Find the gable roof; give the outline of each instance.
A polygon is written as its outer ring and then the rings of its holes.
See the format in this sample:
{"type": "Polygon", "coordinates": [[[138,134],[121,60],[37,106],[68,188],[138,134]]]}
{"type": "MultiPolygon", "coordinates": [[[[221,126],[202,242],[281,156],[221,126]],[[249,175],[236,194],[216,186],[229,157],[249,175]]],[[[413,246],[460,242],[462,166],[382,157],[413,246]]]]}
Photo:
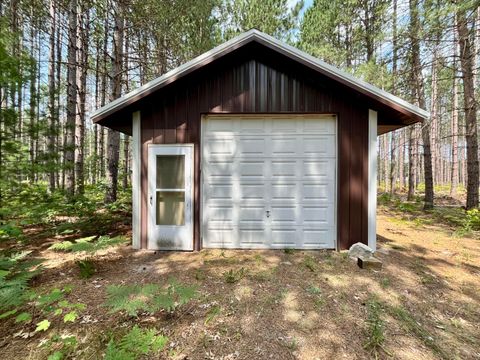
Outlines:
{"type": "Polygon", "coordinates": [[[96,110],[90,116],[93,122],[97,122],[173,82],[231,52],[251,42],[259,43],[285,55],[294,60],[367,96],[420,121],[429,118],[430,113],[410,103],[381,89],[355,77],[350,74],[335,67],[298,49],[255,29],[252,29],[210,50],[180,66],[149,82],[96,110]]]}

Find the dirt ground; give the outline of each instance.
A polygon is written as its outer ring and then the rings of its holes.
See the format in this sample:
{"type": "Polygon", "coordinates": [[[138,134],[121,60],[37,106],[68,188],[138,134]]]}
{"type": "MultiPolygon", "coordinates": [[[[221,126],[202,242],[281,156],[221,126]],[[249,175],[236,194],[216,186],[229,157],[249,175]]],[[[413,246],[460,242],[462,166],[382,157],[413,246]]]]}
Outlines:
{"type": "Polygon", "coordinates": [[[362,270],[343,253],[328,251],[234,251],[206,250],[194,253],[133,251],[129,246],[118,246],[95,256],[97,273],[89,280],[81,280],[74,262],[79,256],[65,255],[46,250],[52,241],[38,245],[35,254],[45,259],[47,269],[34,281],[34,288],[41,289],[59,288],[68,284],[74,286],[68,300],[86,304],[86,309],[74,324],[54,323],[51,330],[25,338],[21,335],[35,328],[34,322],[30,325],[15,324],[14,319],[0,320],[0,351],[2,359],[43,359],[49,355],[40,344],[55,333],[76,335],[79,343],[71,357],[78,359],[101,359],[109,338],[115,331],[138,324],[143,327],[154,327],[170,338],[167,348],[150,358],[175,359],[366,359],[371,358],[412,359],[480,359],[480,239],[452,236],[453,231],[443,224],[425,225],[405,220],[384,208],[378,211],[378,257],[384,262],[382,271],[362,270]],[[107,286],[113,284],[165,283],[171,276],[184,283],[198,286],[198,297],[172,317],[161,314],[140,314],[136,319],[120,313],[110,314],[104,304],[107,286]],[[365,346],[369,339],[367,304],[373,298],[381,304],[382,331],[385,339],[382,346],[373,351],[365,346]],[[233,284],[225,281],[225,271],[242,269],[243,277],[233,284]]]}

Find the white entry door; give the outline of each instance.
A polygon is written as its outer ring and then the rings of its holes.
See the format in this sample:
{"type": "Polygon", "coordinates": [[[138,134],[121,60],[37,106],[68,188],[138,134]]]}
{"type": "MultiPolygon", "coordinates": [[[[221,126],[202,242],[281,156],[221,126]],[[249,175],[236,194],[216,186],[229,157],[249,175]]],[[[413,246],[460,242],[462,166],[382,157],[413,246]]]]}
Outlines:
{"type": "Polygon", "coordinates": [[[193,250],[193,208],[192,204],[193,198],[193,145],[149,145],[148,150],[149,225],[148,238],[148,248],[158,250],[193,250]]]}
{"type": "Polygon", "coordinates": [[[335,248],[336,240],[336,122],[335,115],[289,116],[225,116],[208,116],[202,123],[202,238],[204,247],[247,248],[291,248],[308,249],[335,248]]]}

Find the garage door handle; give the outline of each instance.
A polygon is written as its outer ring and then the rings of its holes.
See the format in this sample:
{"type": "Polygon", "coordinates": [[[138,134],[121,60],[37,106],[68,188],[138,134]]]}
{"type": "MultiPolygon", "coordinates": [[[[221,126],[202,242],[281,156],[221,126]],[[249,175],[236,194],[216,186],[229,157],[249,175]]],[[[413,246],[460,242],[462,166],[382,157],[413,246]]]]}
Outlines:
{"type": "Polygon", "coordinates": [[[267,218],[271,217],[270,216],[270,211],[268,210],[267,209],[266,214],[267,218]]]}
{"type": "Polygon", "coordinates": [[[152,205],[153,201],[153,196],[150,196],[150,205],[152,205]]]}

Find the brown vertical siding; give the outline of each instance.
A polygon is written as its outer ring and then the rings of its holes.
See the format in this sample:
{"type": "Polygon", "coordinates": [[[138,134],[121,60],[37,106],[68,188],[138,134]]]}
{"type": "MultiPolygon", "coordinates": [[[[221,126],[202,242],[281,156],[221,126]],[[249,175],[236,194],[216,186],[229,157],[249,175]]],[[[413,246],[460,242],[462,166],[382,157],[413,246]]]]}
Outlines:
{"type": "Polygon", "coordinates": [[[338,248],[344,249],[359,241],[367,244],[368,156],[368,105],[359,101],[353,91],[294,62],[275,54],[271,56],[266,50],[250,51],[243,52],[225,57],[141,100],[137,106],[142,110],[141,132],[142,150],[142,208],[141,244],[144,249],[147,243],[147,212],[148,208],[147,169],[147,144],[152,143],[156,144],[171,143],[194,143],[194,249],[200,249],[200,134],[201,118],[203,114],[222,113],[337,113],[338,124],[337,231],[338,248]]]}

